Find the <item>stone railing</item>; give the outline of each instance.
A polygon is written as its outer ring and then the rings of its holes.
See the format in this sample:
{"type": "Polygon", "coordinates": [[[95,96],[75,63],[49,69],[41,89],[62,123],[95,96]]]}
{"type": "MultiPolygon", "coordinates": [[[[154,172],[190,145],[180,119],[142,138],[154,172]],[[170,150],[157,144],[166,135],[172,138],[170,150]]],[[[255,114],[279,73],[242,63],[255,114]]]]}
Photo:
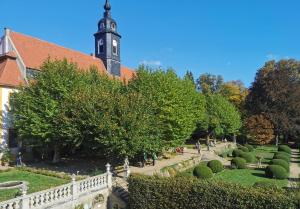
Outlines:
{"type": "Polygon", "coordinates": [[[112,175],[110,171],[110,165],[106,164],[107,172],[104,174],[98,176],[92,177],[76,182],[74,174],[72,177],[72,181],[71,183],[60,186],[46,190],[31,194],[27,194],[27,188],[22,188],[22,196],[0,203],[0,209],[36,209],[49,208],[53,205],[57,205],[62,204],[66,202],[75,202],[80,196],[91,193],[95,191],[98,191],[106,189],[112,189],[112,175]]]}

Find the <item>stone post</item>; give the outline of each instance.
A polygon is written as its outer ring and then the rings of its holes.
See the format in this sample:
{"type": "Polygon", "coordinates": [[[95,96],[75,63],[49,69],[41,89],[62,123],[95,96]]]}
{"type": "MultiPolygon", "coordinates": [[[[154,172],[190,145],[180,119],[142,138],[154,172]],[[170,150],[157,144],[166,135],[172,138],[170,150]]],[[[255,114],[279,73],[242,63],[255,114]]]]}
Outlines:
{"type": "Polygon", "coordinates": [[[111,166],[108,162],[106,166],[107,181],[107,186],[110,190],[112,187],[112,179],[111,166]]]}
{"type": "Polygon", "coordinates": [[[78,199],[78,191],[77,193],[78,189],[77,186],[78,188],[78,186],[76,182],[76,176],[74,173],[72,176],[72,197],[73,201],[77,199],[78,199]]]}
{"type": "Polygon", "coordinates": [[[131,172],[130,171],[130,166],[128,165],[124,165],[124,178],[126,181],[129,177],[131,172]]]}
{"type": "Polygon", "coordinates": [[[29,209],[29,197],[27,195],[27,191],[28,189],[26,185],[24,184],[21,189],[22,195],[21,209],[29,209]]]}

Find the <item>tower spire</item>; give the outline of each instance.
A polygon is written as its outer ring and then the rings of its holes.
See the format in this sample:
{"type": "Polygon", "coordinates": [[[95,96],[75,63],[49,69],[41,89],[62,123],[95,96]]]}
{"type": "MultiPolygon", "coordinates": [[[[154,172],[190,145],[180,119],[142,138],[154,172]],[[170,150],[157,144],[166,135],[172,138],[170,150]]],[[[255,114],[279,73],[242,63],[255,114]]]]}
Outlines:
{"type": "Polygon", "coordinates": [[[109,0],[106,0],[104,7],[105,10],[104,17],[109,17],[112,15],[110,14],[111,6],[109,0]]]}

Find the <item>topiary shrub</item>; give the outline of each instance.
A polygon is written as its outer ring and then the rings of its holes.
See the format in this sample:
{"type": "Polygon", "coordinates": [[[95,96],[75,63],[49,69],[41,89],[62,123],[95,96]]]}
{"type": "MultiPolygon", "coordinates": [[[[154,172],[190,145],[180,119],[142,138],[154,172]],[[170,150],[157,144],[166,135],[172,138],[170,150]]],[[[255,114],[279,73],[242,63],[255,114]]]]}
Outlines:
{"type": "Polygon", "coordinates": [[[242,158],[238,157],[237,157],[233,159],[232,158],[231,165],[233,168],[241,169],[245,169],[246,167],[246,160],[242,158]]]}
{"type": "Polygon", "coordinates": [[[238,149],[234,149],[232,154],[234,158],[235,157],[240,157],[243,152],[242,150],[238,149]]]}
{"type": "Polygon", "coordinates": [[[227,158],[228,154],[229,153],[225,152],[221,154],[222,159],[223,158],[227,158]]]}
{"type": "Polygon", "coordinates": [[[278,186],[272,182],[268,181],[260,181],[256,182],[253,186],[253,187],[260,188],[267,188],[278,189],[278,186]]]}
{"type": "Polygon", "coordinates": [[[255,158],[254,155],[253,155],[250,153],[244,153],[246,152],[242,153],[240,157],[246,160],[247,163],[251,163],[255,162],[255,158]]]}
{"type": "Polygon", "coordinates": [[[285,145],[281,145],[278,147],[278,151],[283,151],[287,153],[291,154],[291,148],[289,146],[285,145]]]}
{"type": "Polygon", "coordinates": [[[281,151],[277,152],[276,154],[284,155],[290,159],[291,158],[291,154],[281,151]]]}
{"type": "Polygon", "coordinates": [[[224,168],[221,162],[217,160],[213,160],[209,162],[208,161],[208,166],[212,171],[213,173],[217,173],[221,172],[224,168]]]}
{"type": "Polygon", "coordinates": [[[247,147],[243,146],[242,145],[239,149],[243,151],[244,152],[249,152],[249,149],[247,147]]]}
{"type": "Polygon", "coordinates": [[[290,161],[290,159],[286,156],[282,154],[275,154],[273,158],[274,159],[280,159],[284,160],[289,163],[290,161]]]}
{"type": "Polygon", "coordinates": [[[202,166],[198,166],[194,168],[193,173],[194,176],[200,179],[208,179],[213,177],[213,173],[211,169],[207,166],[201,165],[202,166]]]}
{"type": "Polygon", "coordinates": [[[252,145],[246,144],[245,146],[249,151],[250,152],[254,151],[254,147],[252,145]]]}
{"type": "Polygon", "coordinates": [[[288,177],[288,173],[282,166],[278,165],[269,165],[271,166],[267,166],[267,168],[265,170],[266,177],[270,178],[279,179],[286,179],[288,177]]]}
{"type": "Polygon", "coordinates": [[[280,159],[274,159],[271,161],[272,165],[279,165],[283,167],[288,173],[290,171],[290,167],[289,163],[284,160],[280,159]]]}

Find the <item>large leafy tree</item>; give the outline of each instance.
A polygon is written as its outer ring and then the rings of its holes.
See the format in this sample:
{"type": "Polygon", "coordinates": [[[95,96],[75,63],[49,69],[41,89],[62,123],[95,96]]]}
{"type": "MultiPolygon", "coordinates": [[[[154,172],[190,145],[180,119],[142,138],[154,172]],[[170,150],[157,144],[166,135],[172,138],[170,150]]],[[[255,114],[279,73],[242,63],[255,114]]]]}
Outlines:
{"type": "Polygon", "coordinates": [[[222,76],[218,75],[218,76],[207,73],[201,75],[200,76],[197,80],[197,84],[198,90],[200,90],[203,94],[207,95],[208,94],[218,93],[219,92],[221,88],[224,83],[224,80],[222,76]]]}
{"type": "Polygon", "coordinates": [[[259,70],[253,83],[248,96],[246,104],[249,114],[259,114],[263,113],[271,120],[274,125],[275,132],[277,136],[284,135],[287,141],[289,135],[292,135],[299,130],[298,121],[299,109],[295,108],[295,107],[299,106],[300,99],[297,95],[300,90],[299,86],[300,78],[300,62],[293,60],[282,60],[278,62],[272,61],[266,63],[264,67],[259,70]]]}
{"type": "Polygon", "coordinates": [[[241,120],[240,114],[233,104],[232,105],[229,101],[219,94],[215,94],[207,96],[206,97],[206,104],[208,119],[208,129],[207,127],[208,135],[208,139],[212,133],[218,136],[221,136],[233,134],[239,133],[238,132],[242,125],[241,120]]]}
{"type": "Polygon", "coordinates": [[[25,140],[27,144],[31,144],[37,146],[45,146],[54,151],[53,163],[58,161],[61,148],[68,145],[71,146],[77,146],[80,144],[81,134],[76,127],[76,124],[66,123],[61,123],[64,119],[64,109],[65,101],[78,85],[80,85],[81,79],[77,66],[64,60],[65,61],[53,61],[47,60],[41,68],[43,73],[38,73],[36,80],[31,82],[28,86],[21,87],[18,92],[13,94],[11,98],[11,111],[12,113],[14,126],[17,130],[20,137],[25,140]]]}
{"type": "Polygon", "coordinates": [[[170,69],[166,71],[158,70],[152,70],[142,66],[137,72],[136,78],[129,83],[129,88],[133,89],[138,92],[147,97],[149,106],[151,106],[154,110],[154,115],[159,122],[162,133],[163,145],[169,147],[178,146],[185,142],[196,128],[196,124],[202,124],[205,119],[205,101],[204,97],[196,92],[193,82],[188,78],[182,79],[177,76],[174,71],[170,69]]]}

